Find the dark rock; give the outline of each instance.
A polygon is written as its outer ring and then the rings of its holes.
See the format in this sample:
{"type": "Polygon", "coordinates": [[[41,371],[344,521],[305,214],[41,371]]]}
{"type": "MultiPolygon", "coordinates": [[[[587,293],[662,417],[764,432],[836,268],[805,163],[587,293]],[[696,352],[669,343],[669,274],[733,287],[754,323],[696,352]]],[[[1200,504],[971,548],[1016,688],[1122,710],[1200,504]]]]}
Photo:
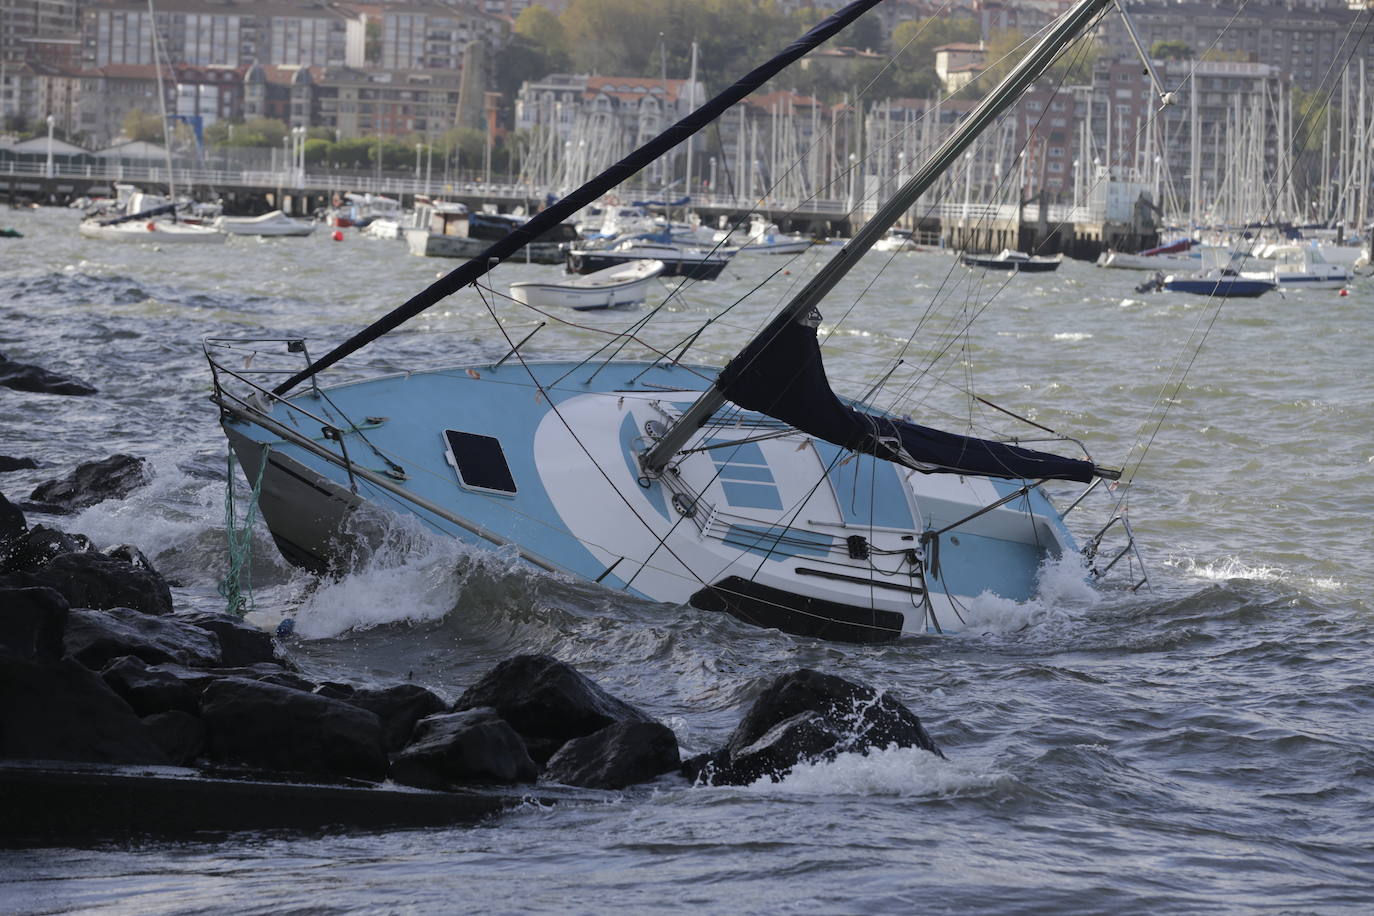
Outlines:
{"type": "Polygon", "coordinates": [[[0,577],[0,587],[50,587],[62,593],[71,606],[101,609],[112,608],[131,608],[150,615],[169,615],[172,610],[171,592],[166,582],[155,570],[138,568],[118,559],[90,551],[61,554],[37,569],[12,572],[0,577]]]}
{"type": "Polygon", "coordinates": [[[149,673],[171,675],[184,683],[194,698],[197,710],[205,688],[215,681],[228,677],[235,677],[257,680],[285,688],[310,693],[315,684],[277,664],[261,663],[250,666],[227,668],[191,668],[176,664],[167,663],[147,666],[149,673]]]}
{"type": "Polygon", "coordinates": [[[45,565],[60,554],[85,552],[90,549],[90,541],[82,535],[74,535],[39,524],[34,526],[24,535],[10,541],[4,558],[0,560],[0,572],[32,570],[45,565]]]}
{"type": "Polygon", "coordinates": [[[348,684],[336,682],[324,682],[313,688],[315,693],[335,699],[347,700],[355,695],[356,688],[348,684]]]}
{"type": "Polygon", "coordinates": [[[111,661],[101,672],[101,678],[141,716],[148,716],[173,710],[193,714],[199,711],[199,698],[206,683],[197,683],[170,666],[151,666],[136,656],[124,656],[111,661]]]}
{"type": "Polygon", "coordinates": [[[24,658],[0,647],[0,759],[30,759],[137,764],[166,764],[168,760],[130,707],[108,687],[100,677],[69,657],[54,662],[24,658]]]}
{"type": "Polygon", "coordinates": [[[101,610],[75,608],[69,612],[64,641],[68,653],[93,670],[101,670],[111,661],[122,656],[136,656],[151,665],[170,663],[192,666],[213,667],[220,663],[220,650],[217,637],[213,634],[171,618],[149,616],[128,608],[101,610]]]}
{"type": "Polygon", "coordinates": [[[202,696],[201,716],[208,730],[208,755],[217,762],[274,770],[345,776],[380,781],[388,771],[380,720],[371,712],[323,696],[243,678],[232,677],[216,680],[207,686],[202,696]]]}
{"type": "Polygon", "coordinates": [[[387,749],[391,751],[400,750],[408,743],[418,721],[445,711],[446,705],[442,699],[432,692],[420,686],[411,684],[401,684],[384,688],[368,688],[355,690],[352,695],[346,698],[347,702],[376,714],[382,722],[387,749]]]}
{"type": "Polygon", "coordinates": [[[259,663],[275,663],[277,659],[273,641],[269,633],[228,614],[198,612],[175,615],[175,619],[213,633],[218,637],[222,654],[222,665],[226,667],[250,666],[259,663]]]}
{"type": "Polygon", "coordinates": [[[728,755],[724,764],[717,764],[717,771],[701,774],[702,781],[708,783],[742,785],[753,783],[766,776],[777,782],[799,762],[824,758],[841,745],[844,737],[829,718],[821,712],[807,710],[779,722],[755,742],[728,755]]]}
{"type": "Polygon", "coordinates": [[[123,498],[148,482],[149,476],[144,459],[124,454],[117,454],[105,459],[81,463],[68,477],[49,480],[36,487],[30,495],[30,499],[72,510],[82,509],[106,500],[123,498]]]}
{"type": "Polygon", "coordinates": [[[847,738],[845,742],[849,750],[888,746],[915,747],[937,753],[938,749],[914,713],[889,694],[880,694],[872,687],[809,669],[800,669],[777,677],[763,692],[731,735],[726,747],[732,754],[757,741],[780,722],[804,711],[817,711],[829,718],[847,738]]]}
{"type": "Polygon", "coordinates": [[[139,549],[131,545],[122,544],[111,546],[101,551],[105,556],[124,562],[136,568],[155,571],[151,563],[139,549]]]}
{"type": "Polygon", "coordinates": [[[0,472],[8,472],[17,470],[32,469],[37,468],[38,464],[34,459],[25,457],[13,457],[0,455],[0,472]]]}
{"type": "Polygon", "coordinates": [[[70,379],[34,365],[10,361],[0,353],[0,386],[22,391],[75,396],[94,395],[98,390],[83,383],[70,379]]]}
{"type": "Polygon", "coordinates": [[[28,528],[23,511],[8,500],[4,495],[0,492],[0,551],[9,542],[24,535],[28,528]]]}
{"type": "Polygon", "coordinates": [[[543,764],[569,739],[590,735],[615,722],[653,722],[652,718],[636,708],[612,696],[570,666],[551,657],[542,655],[520,655],[503,661],[460,697],[455,706],[456,710],[490,706],[519,733],[525,742],[533,759],[543,764]]]}
{"type": "Polygon", "coordinates": [[[181,710],[170,710],[145,717],[142,721],[151,738],[163,751],[173,765],[184,766],[191,764],[204,752],[206,733],[205,724],[197,717],[181,710]]]}
{"type": "Polygon", "coordinates": [[[68,604],[59,592],[46,588],[0,589],[0,644],[25,658],[55,661],[64,655],[63,635],[68,617],[68,604]]]}
{"type": "Polygon", "coordinates": [[[478,783],[510,784],[533,781],[537,775],[537,768],[516,731],[491,708],[473,708],[465,711],[431,716],[420,720],[416,725],[412,742],[397,755],[392,764],[392,779],[403,784],[432,789],[442,789],[455,785],[478,783]]]}
{"type": "Polygon", "coordinates": [[[645,782],[679,767],[680,757],[676,736],[668,727],[656,722],[618,722],[588,736],[569,740],[549,761],[542,776],[546,780],[579,787],[606,789],[622,789],[630,785],[645,782]]]}
{"type": "Polygon", "coordinates": [[[943,756],[914,713],[889,694],[837,677],[803,668],[778,677],[763,691],[720,751],[687,760],[681,770],[687,777],[716,785],[744,785],[767,776],[778,780],[799,762],[832,757],[843,752],[866,753],[870,748],[915,747],[943,756]]]}

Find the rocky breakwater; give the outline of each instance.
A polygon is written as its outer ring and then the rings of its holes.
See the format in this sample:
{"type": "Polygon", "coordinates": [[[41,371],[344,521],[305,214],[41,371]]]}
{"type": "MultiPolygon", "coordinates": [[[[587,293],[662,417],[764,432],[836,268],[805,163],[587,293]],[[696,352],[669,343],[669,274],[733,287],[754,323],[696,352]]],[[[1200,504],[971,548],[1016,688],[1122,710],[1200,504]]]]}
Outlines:
{"type": "MultiPolygon", "coordinates": [[[[0,494],[0,803],[12,832],[32,834],[77,833],[123,828],[157,831],[287,826],[426,824],[471,819],[560,787],[614,791],[680,773],[698,785],[736,785],[783,777],[797,763],[896,744],[940,753],[916,716],[890,696],[832,675],[800,669],[768,684],[723,748],[681,762],[677,738],[669,728],[556,658],[524,654],[501,662],[451,703],[423,685],[320,682],[305,676],[276,637],[225,614],[177,612],[167,584],[140,551],[126,544],[101,548],[83,535],[29,523],[23,510],[0,494]]],[[[38,487],[29,506],[58,511],[125,494],[145,479],[138,460],[117,456],[38,487]]]]}

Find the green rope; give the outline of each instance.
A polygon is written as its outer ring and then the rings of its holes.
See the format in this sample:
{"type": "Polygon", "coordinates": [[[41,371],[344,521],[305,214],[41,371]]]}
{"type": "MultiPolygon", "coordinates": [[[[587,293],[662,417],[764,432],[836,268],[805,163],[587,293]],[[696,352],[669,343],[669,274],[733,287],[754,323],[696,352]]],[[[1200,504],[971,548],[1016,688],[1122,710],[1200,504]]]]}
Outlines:
{"type": "Polygon", "coordinates": [[[267,465],[270,446],[264,443],[256,480],[253,485],[252,495],[241,528],[238,524],[235,494],[235,455],[232,447],[228,448],[225,506],[225,529],[227,542],[228,568],[217,588],[219,594],[227,600],[226,613],[241,618],[254,608],[251,584],[252,531],[258,507],[264,473],[267,465]]]}

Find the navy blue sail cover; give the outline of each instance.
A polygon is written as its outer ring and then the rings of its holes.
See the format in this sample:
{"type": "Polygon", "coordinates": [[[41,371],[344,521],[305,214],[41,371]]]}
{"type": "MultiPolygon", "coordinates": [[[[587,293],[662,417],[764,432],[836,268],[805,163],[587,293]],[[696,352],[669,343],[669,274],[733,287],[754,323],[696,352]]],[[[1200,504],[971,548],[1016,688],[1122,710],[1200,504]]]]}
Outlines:
{"type": "Polygon", "coordinates": [[[760,334],[723,369],[716,383],[726,398],[744,409],[758,411],[835,445],[869,454],[927,473],[948,473],[1012,479],[1054,479],[1090,482],[1098,471],[1092,462],[1059,456],[998,442],[960,435],[853,409],[836,397],[828,382],[818,342],[814,312],[812,320],[776,322],[760,334]]]}

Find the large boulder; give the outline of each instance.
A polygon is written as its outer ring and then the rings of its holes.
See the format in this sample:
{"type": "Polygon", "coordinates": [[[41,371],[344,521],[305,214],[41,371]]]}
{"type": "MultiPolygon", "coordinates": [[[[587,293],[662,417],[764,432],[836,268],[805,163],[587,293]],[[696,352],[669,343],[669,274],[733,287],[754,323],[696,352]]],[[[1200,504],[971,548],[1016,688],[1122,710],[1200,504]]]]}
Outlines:
{"type": "Polygon", "coordinates": [[[8,500],[3,493],[0,493],[0,550],[9,542],[24,535],[28,527],[23,511],[8,500]]]}
{"type": "Polygon", "coordinates": [[[57,374],[38,366],[10,361],[4,354],[0,352],[0,386],[22,391],[63,395],[82,396],[95,394],[98,390],[93,387],[57,374]]]}
{"type": "Polygon", "coordinates": [[[228,614],[204,612],[176,614],[174,619],[213,633],[218,637],[222,653],[222,665],[228,667],[249,666],[260,663],[277,663],[276,651],[271,634],[228,614]]]}
{"type": "Polygon", "coordinates": [[[0,557],[0,573],[35,569],[43,566],[59,555],[88,551],[91,546],[90,541],[82,535],[74,535],[40,524],[34,526],[21,536],[9,541],[4,557],[0,557]]]}
{"type": "Polygon", "coordinates": [[[0,644],[26,658],[55,661],[64,655],[63,635],[66,627],[69,605],[59,592],[46,588],[24,588],[20,589],[0,589],[0,644]]]}
{"type": "Polygon", "coordinates": [[[217,762],[270,770],[357,778],[379,782],[386,776],[387,764],[380,720],[373,713],[327,697],[249,679],[232,677],[213,681],[203,690],[200,715],[207,728],[207,755],[217,762]]]}
{"type": "Polygon", "coordinates": [[[0,472],[9,472],[17,470],[34,469],[38,467],[37,460],[27,457],[17,457],[0,455],[0,472]]]}
{"type": "Polygon", "coordinates": [[[121,607],[135,609],[149,615],[171,614],[172,604],[170,589],[165,580],[154,570],[133,565],[117,557],[88,551],[76,553],[63,553],[36,569],[12,572],[0,577],[0,587],[50,587],[62,593],[71,606],[101,609],[121,607]]]}
{"type": "Polygon", "coordinates": [[[721,750],[694,758],[682,765],[685,776],[715,785],[738,785],[751,783],[764,776],[779,780],[798,763],[847,752],[866,753],[870,748],[915,747],[943,756],[915,714],[888,693],[835,676],[808,669],[800,669],[777,677],[756,700],[721,750]]]}
{"type": "Polygon", "coordinates": [[[443,789],[458,785],[478,783],[511,784],[534,781],[538,771],[520,735],[491,708],[475,708],[459,712],[430,716],[417,722],[412,741],[393,759],[391,773],[394,782],[430,789],[443,789]]]}
{"type": "Polygon", "coordinates": [[[30,495],[30,499],[40,502],[56,511],[75,511],[111,499],[121,499],[148,482],[150,476],[146,467],[146,460],[125,454],[115,454],[106,459],[84,462],[66,477],[48,480],[36,487],[30,495]]]}
{"type": "Polygon", "coordinates": [[[399,751],[409,742],[417,722],[424,718],[444,712],[446,708],[445,702],[433,692],[414,684],[401,684],[383,688],[363,688],[354,690],[344,701],[376,714],[382,722],[385,741],[388,751],[399,751]]]}
{"type": "Polygon", "coordinates": [[[204,723],[197,717],[181,710],[170,710],[144,717],[142,721],[151,738],[163,751],[173,765],[184,766],[191,764],[202,754],[205,746],[206,730],[204,723]]]}
{"type": "Polygon", "coordinates": [[[99,676],[69,657],[54,661],[26,658],[0,647],[0,759],[27,759],[136,764],[166,764],[168,759],[129,706],[107,686],[99,676]]]}
{"type": "Polygon", "coordinates": [[[654,722],[650,716],[608,693],[567,664],[545,655],[519,655],[503,661],[463,694],[455,705],[455,711],[490,706],[521,735],[534,761],[544,763],[568,740],[592,734],[616,722],[654,722]]]}
{"type": "Polygon", "coordinates": [[[579,787],[605,789],[622,789],[630,785],[645,782],[679,767],[680,761],[678,742],[672,730],[657,722],[636,722],[616,722],[589,736],[571,739],[548,761],[543,774],[545,780],[579,787]]]}
{"type": "Polygon", "coordinates": [[[198,667],[213,667],[220,663],[220,646],[214,634],[171,618],[150,616],[128,608],[101,610],[74,608],[69,613],[63,641],[68,653],[93,670],[101,670],[111,661],[122,656],[136,656],[150,665],[169,663],[198,667]]]}
{"type": "Polygon", "coordinates": [[[209,681],[201,683],[183,674],[185,670],[172,666],[151,666],[137,656],[123,656],[113,660],[100,672],[103,679],[139,715],[145,717],[173,710],[195,715],[199,710],[201,693],[209,681]]]}

